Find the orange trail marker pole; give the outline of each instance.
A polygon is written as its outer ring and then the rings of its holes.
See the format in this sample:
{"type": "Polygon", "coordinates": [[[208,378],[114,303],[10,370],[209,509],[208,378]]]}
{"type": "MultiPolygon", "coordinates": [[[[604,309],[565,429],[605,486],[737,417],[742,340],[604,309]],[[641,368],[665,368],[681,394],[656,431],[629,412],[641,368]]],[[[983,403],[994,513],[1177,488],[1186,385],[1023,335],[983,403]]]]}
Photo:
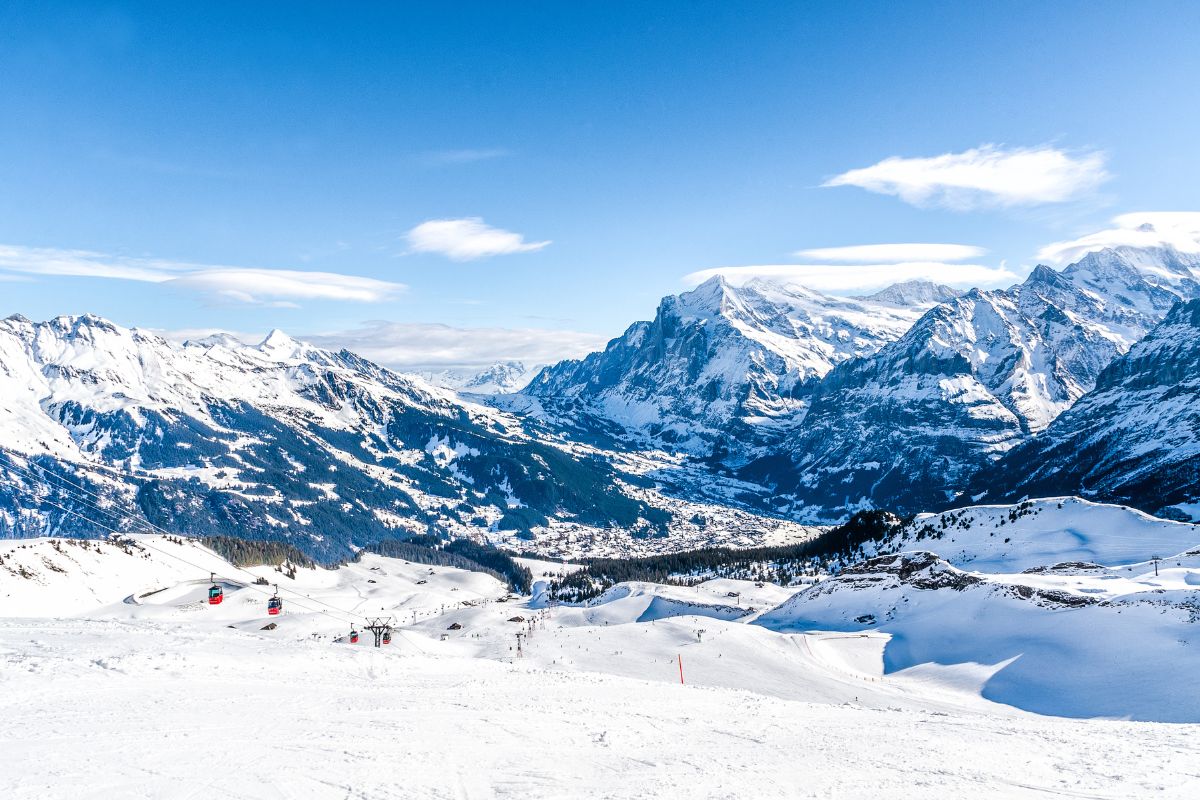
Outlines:
{"type": "Polygon", "coordinates": [[[681,655],[677,655],[678,665],[679,665],[680,681],[681,685],[684,684],[684,677],[682,665],[682,660],[681,655]]]}

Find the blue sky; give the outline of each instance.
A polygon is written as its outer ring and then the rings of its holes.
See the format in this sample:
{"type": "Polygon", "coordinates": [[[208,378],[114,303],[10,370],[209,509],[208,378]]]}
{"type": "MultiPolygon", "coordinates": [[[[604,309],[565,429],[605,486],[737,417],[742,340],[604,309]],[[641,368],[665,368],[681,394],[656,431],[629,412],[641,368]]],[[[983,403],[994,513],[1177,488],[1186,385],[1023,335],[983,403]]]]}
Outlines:
{"type": "Polygon", "coordinates": [[[498,357],[539,359],[580,352],[653,313],[656,303],[716,268],[809,265],[795,275],[828,291],[847,291],[924,271],[947,282],[1004,284],[1026,272],[1048,244],[1124,226],[1113,218],[1134,212],[1191,211],[1196,206],[1200,5],[1193,3],[810,3],[298,4],[58,4],[8,2],[0,10],[0,311],[36,318],[90,311],[124,324],[178,331],[218,328],[255,335],[276,327],[331,343],[345,340],[392,364],[482,363],[498,357]],[[843,251],[832,248],[891,243],[958,244],[973,250],[843,251]]]}

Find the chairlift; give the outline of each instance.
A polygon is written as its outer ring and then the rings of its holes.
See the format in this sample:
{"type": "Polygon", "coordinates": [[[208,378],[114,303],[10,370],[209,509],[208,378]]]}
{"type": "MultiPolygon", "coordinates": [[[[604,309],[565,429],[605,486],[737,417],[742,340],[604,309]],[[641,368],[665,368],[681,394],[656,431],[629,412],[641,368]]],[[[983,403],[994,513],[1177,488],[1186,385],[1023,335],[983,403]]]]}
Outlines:
{"type": "Polygon", "coordinates": [[[275,615],[279,615],[283,606],[282,600],[278,595],[278,586],[276,583],[275,588],[275,593],[268,601],[268,614],[273,616],[275,615]]]}
{"type": "Polygon", "coordinates": [[[215,573],[210,573],[210,580],[211,584],[208,590],[208,604],[213,605],[217,605],[221,603],[223,599],[223,588],[217,584],[215,580],[215,573]]]}

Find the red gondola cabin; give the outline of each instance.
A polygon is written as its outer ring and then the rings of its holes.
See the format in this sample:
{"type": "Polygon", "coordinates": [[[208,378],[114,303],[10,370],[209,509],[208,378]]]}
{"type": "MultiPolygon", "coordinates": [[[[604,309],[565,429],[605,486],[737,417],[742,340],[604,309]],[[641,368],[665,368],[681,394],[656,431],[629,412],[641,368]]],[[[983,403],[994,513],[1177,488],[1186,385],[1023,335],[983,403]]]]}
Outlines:
{"type": "Polygon", "coordinates": [[[208,589],[208,604],[212,605],[216,605],[221,603],[223,599],[223,591],[221,587],[214,584],[208,589]]]}

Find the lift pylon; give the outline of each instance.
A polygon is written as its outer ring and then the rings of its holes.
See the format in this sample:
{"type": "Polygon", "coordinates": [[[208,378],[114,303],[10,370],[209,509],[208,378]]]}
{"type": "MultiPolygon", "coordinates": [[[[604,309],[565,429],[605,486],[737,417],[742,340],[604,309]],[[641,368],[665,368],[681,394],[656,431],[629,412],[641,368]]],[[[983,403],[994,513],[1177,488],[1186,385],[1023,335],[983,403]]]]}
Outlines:
{"type": "Polygon", "coordinates": [[[384,644],[390,644],[391,636],[394,626],[392,617],[386,617],[384,618],[372,618],[364,628],[374,634],[375,646],[380,647],[384,644]]]}

